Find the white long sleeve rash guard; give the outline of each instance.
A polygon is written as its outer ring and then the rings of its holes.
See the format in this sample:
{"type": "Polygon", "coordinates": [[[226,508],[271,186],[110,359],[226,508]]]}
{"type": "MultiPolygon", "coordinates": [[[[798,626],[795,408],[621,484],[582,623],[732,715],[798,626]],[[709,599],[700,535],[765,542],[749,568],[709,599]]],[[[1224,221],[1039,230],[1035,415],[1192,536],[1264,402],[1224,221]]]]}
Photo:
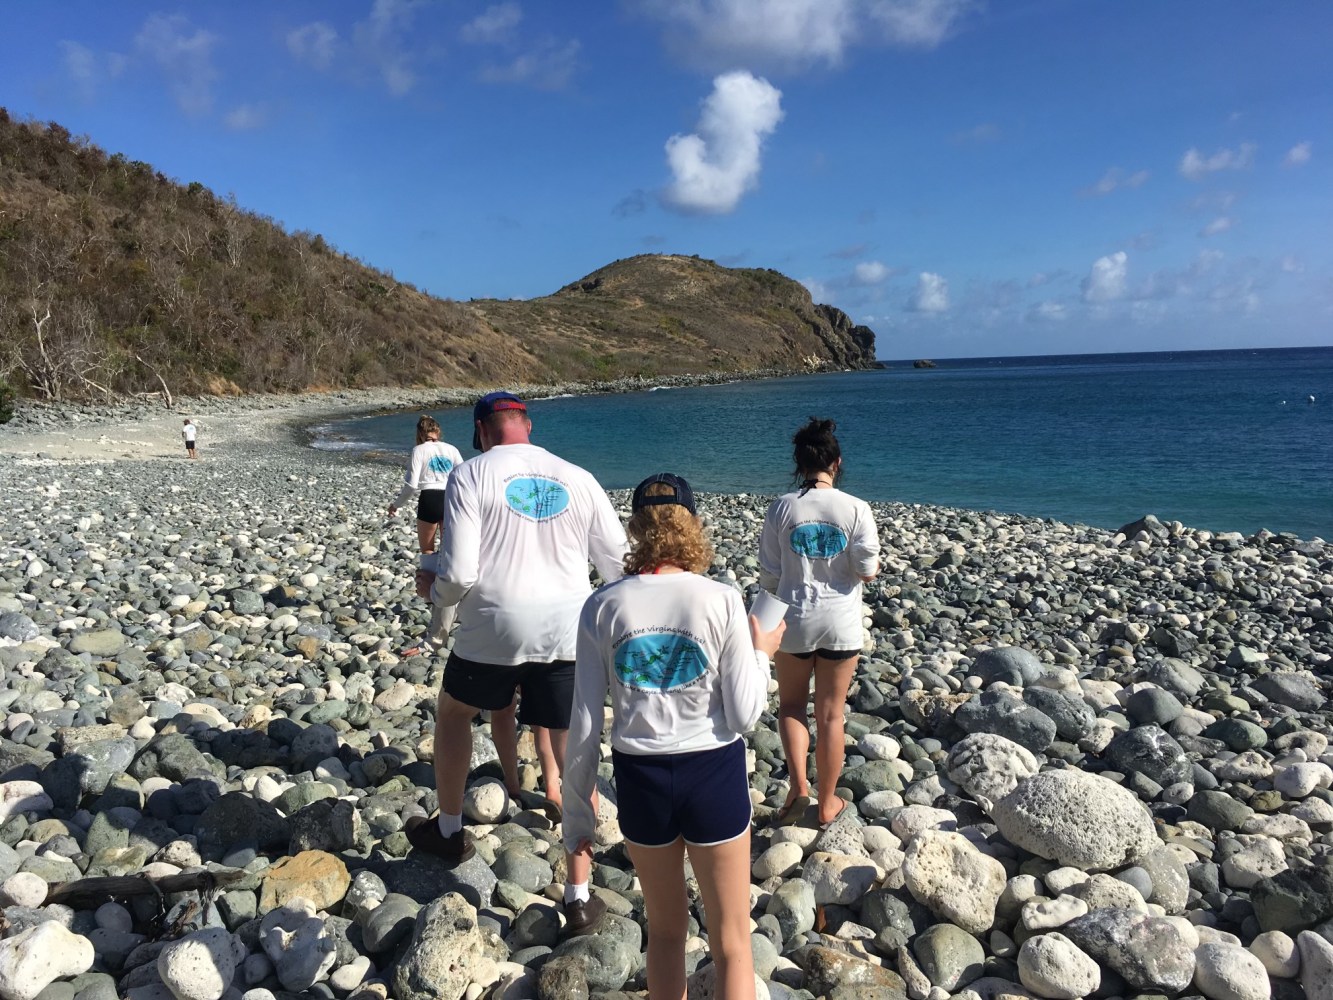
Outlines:
{"type": "Polygon", "coordinates": [[[660,754],[707,750],[731,744],[754,726],[767,703],[769,661],[765,654],[754,649],[741,597],[732,587],[689,572],[631,576],[601,588],[587,600],[579,620],[574,701],[566,754],[563,808],[564,843],[572,851],[582,839],[592,841],[596,822],[590,799],[596,781],[606,697],[609,690],[613,719],[610,743],[616,749],[629,754],[660,754]]]}
{"type": "Polygon", "coordinates": [[[760,540],[761,585],[773,591],[778,599],[790,605],[781,647],[782,652],[808,652],[819,648],[845,650],[862,648],[862,578],[877,573],[880,545],[873,513],[865,502],[837,489],[811,489],[785,494],[774,501],[767,512],[760,540]]]}
{"type": "Polygon", "coordinates": [[[414,498],[421,492],[428,490],[442,490],[446,488],[451,471],[463,463],[461,453],[453,445],[440,441],[426,441],[413,448],[403,484],[392,506],[401,507],[414,498]]]}
{"type": "Polygon", "coordinates": [[[423,555],[422,566],[437,573],[431,600],[444,605],[459,604],[459,622],[453,649],[460,657],[482,663],[504,665],[574,658],[579,610],[591,590],[588,567],[590,560],[606,581],[621,577],[628,540],[608,497],[590,473],[532,444],[499,445],[457,467],[451,474],[445,496],[444,538],[437,560],[423,555]]]}

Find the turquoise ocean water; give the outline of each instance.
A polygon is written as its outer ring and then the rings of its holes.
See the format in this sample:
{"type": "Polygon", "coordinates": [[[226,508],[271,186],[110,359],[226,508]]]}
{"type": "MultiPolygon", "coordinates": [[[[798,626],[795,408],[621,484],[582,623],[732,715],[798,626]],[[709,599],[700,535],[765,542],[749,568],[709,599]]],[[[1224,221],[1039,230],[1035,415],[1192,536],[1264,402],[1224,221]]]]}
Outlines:
{"type": "MultiPolygon", "coordinates": [[[[1333,539],[1333,348],[1259,350],[943,360],[927,371],[891,361],[888,370],[814,375],[627,394],[555,398],[531,402],[535,442],[593,471],[606,488],[630,487],[652,471],[676,471],[702,491],[777,493],[791,484],[790,435],[810,415],[835,417],[844,454],[844,488],[864,498],[1010,512],[1115,528],[1148,512],[1200,528],[1252,532],[1260,528],[1333,539]]],[[[315,429],[318,447],[408,451],[418,411],[345,420],[315,429]]],[[[471,457],[470,409],[436,411],[446,438],[471,457]]]]}

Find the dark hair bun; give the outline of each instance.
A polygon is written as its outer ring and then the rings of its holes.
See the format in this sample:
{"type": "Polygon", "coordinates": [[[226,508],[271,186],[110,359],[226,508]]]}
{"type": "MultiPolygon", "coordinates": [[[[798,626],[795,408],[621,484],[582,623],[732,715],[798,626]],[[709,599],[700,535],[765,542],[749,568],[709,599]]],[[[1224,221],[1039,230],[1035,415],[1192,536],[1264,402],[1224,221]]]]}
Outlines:
{"type": "Polygon", "coordinates": [[[808,423],[796,431],[793,440],[794,448],[793,457],[796,467],[796,479],[801,480],[808,474],[832,470],[841,458],[840,447],[835,435],[836,423],[833,419],[823,419],[811,416],[808,423]]]}

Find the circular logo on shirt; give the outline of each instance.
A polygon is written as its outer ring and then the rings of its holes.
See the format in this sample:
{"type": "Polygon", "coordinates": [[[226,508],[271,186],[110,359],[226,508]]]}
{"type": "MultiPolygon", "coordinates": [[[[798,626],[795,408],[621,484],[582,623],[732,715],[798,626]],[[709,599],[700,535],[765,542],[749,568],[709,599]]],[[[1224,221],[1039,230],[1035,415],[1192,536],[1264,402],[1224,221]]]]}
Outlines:
{"type": "Polygon", "coordinates": [[[651,633],[627,639],[616,652],[614,666],[617,678],[626,686],[640,690],[664,692],[678,689],[699,679],[708,669],[707,658],[700,646],[688,637],[670,633],[651,633]]]}
{"type": "Polygon", "coordinates": [[[815,559],[828,559],[834,557],[846,548],[848,541],[846,535],[836,525],[821,523],[813,523],[797,526],[790,534],[790,546],[795,553],[804,557],[815,559]]]}
{"type": "Polygon", "coordinates": [[[450,472],[453,466],[452,461],[446,457],[437,455],[432,457],[429,461],[428,466],[432,472],[440,475],[450,472]]]}
{"type": "Polygon", "coordinates": [[[568,507],[570,500],[569,492],[564,485],[554,480],[538,477],[525,477],[512,480],[506,485],[505,500],[509,507],[516,512],[538,521],[547,520],[561,514],[568,507]]]}

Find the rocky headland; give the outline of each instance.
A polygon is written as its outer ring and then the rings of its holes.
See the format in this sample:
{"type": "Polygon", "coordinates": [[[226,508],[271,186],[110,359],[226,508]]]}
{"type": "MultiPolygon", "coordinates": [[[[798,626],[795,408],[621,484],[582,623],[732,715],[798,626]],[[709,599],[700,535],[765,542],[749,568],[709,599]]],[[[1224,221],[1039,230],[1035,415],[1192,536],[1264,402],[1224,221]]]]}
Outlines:
{"type": "MultiPolygon", "coordinates": [[[[564,940],[558,906],[564,869],[557,827],[507,799],[485,722],[477,724],[466,810],[479,853],[455,871],[409,853],[404,824],[435,809],[430,742],[442,656],[402,656],[427,630],[427,607],[414,596],[412,521],[384,517],[399,474],[385,465],[306,449],[286,421],[320,419],[325,410],[219,411],[199,462],[187,462],[167,421],[169,460],[125,445],[128,414],[87,434],[70,419],[0,439],[0,833],[0,1000],[197,1000],[625,997],[643,995],[644,918],[607,785],[593,883],[611,910],[601,934],[564,940]],[[57,445],[80,435],[110,444],[88,450],[57,445]]],[[[810,810],[775,826],[786,775],[772,713],[753,732],[753,947],[762,998],[949,999],[1205,996],[1208,1000],[1333,999],[1333,777],[1328,696],[1333,648],[1333,548],[1287,535],[1213,534],[1144,517],[1118,533],[1024,517],[876,503],[886,565],[866,595],[866,653],[849,697],[843,794],[855,805],[822,831],[810,810]]],[[[748,588],[767,497],[701,497],[718,553],[712,573],[748,588]]],[[[692,883],[691,997],[713,996],[702,915],[692,883]]],[[[521,772],[530,788],[538,775],[527,743],[521,772]]]]}

